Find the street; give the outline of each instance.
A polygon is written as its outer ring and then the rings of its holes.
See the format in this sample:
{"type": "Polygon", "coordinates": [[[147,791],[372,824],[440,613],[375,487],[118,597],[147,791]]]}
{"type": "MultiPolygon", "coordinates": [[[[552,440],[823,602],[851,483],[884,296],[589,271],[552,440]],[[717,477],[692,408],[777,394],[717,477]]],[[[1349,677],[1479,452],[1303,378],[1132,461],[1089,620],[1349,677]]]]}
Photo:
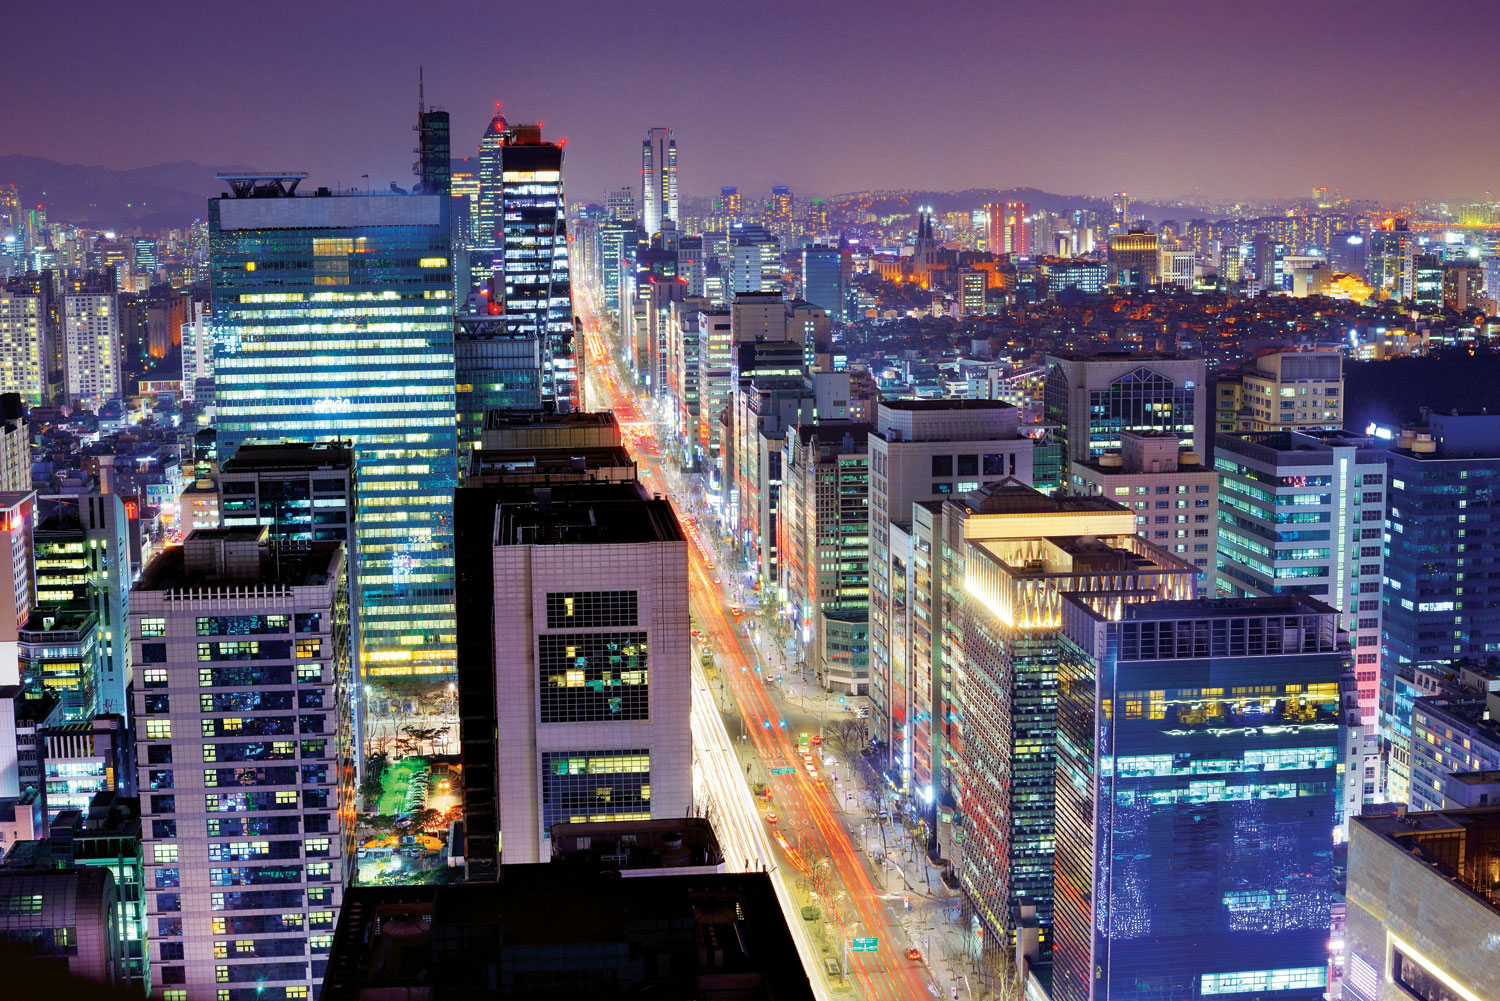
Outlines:
{"type": "Polygon", "coordinates": [[[690,600],[695,628],[692,719],[696,786],[706,795],[731,871],[765,869],[771,873],[788,922],[818,994],[894,1000],[926,996],[973,998],[961,959],[962,935],[956,920],[956,898],[929,867],[924,853],[886,819],[882,800],[857,773],[862,729],[834,725],[854,718],[851,703],[825,693],[788,668],[784,650],[766,651],[775,641],[754,618],[755,598],[713,523],[683,477],[666,462],[654,428],[617,368],[590,290],[575,287],[575,307],[583,320],[587,362],[587,407],[613,410],[647,489],[671,498],[689,541],[690,600]],[[708,651],[709,666],[703,665],[698,651],[708,651]],[[799,745],[800,734],[808,734],[805,752],[799,745]]]}

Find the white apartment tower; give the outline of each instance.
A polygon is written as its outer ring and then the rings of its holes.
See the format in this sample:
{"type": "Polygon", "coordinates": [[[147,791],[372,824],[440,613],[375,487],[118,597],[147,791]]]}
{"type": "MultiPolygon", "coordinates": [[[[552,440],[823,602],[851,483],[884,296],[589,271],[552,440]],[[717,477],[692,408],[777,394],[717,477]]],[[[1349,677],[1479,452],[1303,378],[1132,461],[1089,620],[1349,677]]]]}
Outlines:
{"type": "Polygon", "coordinates": [[[654,236],[662,230],[665,221],[679,222],[677,149],[670,127],[655,127],[649,129],[643,142],[642,167],[642,218],[647,236],[654,236]]]}
{"type": "Polygon", "coordinates": [[[0,392],[18,392],[29,405],[37,405],[45,402],[47,391],[45,363],[45,342],[47,315],[45,299],[41,295],[9,292],[0,289],[0,392]]]}
{"type": "Polygon", "coordinates": [[[121,338],[117,296],[112,293],[84,291],[66,293],[64,297],[65,389],[68,400],[73,403],[84,403],[96,408],[104,402],[119,397],[121,390],[121,338]]]}

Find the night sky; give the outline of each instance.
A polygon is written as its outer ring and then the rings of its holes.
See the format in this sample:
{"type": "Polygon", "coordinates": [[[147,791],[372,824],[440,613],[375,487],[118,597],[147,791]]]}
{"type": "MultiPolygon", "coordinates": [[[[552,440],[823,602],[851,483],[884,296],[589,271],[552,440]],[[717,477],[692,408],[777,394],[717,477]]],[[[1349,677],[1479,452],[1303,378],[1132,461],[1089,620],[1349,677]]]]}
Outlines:
{"type": "Polygon", "coordinates": [[[824,194],[873,187],[959,188],[1029,186],[1062,193],[1101,193],[1123,187],[1140,196],[1302,196],[1321,183],[1354,197],[1478,199],[1492,186],[1500,152],[1500,59],[1494,54],[1500,2],[1161,2],[1034,0],[1030,3],[656,2],[383,2],[313,4],[63,1],[10,3],[0,26],[0,151],[123,168],[180,160],[310,171],[318,183],[409,182],[418,63],[425,64],[428,100],[452,112],[455,156],[472,153],[496,99],[512,120],[543,119],[548,136],[569,139],[568,186],[572,199],[593,198],[606,186],[638,182],[640,138],[649,125],[675,128],[684,195],[706,194],[725,184],[763,193],[772,183],[824,194]]]}

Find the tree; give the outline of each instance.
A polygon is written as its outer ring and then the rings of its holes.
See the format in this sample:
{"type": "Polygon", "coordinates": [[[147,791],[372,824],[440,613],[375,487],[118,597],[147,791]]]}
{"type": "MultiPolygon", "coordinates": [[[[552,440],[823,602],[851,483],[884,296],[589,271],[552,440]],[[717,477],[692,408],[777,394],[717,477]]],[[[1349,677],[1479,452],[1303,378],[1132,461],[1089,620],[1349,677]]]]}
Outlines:
{"type": "Polygon", "coordinates": [[[842,758],[851,763],[851,768],[854,767],[854,756],[862,750],[864,728],[862,721],[851,718],[839,718],[824,724],[824,743],[832,743],[842,758]]]}
{"type": "Polygon", "coordinates": [[[431,833],[443,829],[444,813],[436,809],[425,807],[414,812],[411,817],[413,829],[431,833]]]}

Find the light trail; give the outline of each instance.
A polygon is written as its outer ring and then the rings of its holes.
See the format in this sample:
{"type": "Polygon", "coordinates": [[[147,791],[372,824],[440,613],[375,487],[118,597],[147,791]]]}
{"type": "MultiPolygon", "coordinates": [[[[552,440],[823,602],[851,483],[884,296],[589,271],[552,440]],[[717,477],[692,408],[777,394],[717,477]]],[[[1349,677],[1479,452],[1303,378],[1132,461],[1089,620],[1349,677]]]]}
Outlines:
{"type": "Polygon", "coordinates": [[[821,998],[830,991],[818,953],[788,884],[789,874],[806,875],[817,859],[828,859],[828,893],[817,901],[834,922],[840,940],[864,935],[880,940],[876,953],[847,953],[848,973],[858,997],[871,1001],[904,1001],[937,993],[925,968],[905,960],[906,937],[886,907],[892,896],[874,885],[869,868],[835,809],[834,792],[824,780],[814,780],[805,769],[792,732],[781,727],[782,711],[775,705],[757,668],[758,655],[726,608],[722,589],[715,579],[717,560],[696,523],[668,493],[650,421],[615,370],[591,294],[575,287],[576,301],[585,325],[584,343],[590,357],[589,373],[604,394],[590,394],[591,406],[607,405],[615,414],[626,446],[636,460],[648,488],[670,498],[688,539],[690,604],[706,645],[716,654],[720,672],[745,726],[746,738],[765,772],[780,821],[774,849],[700,665],[694,660],[692,723],[695,765],[721,819],[721,846],[736,848],[728,855],[727,868],[765,862],[811,983],[821,998]],[[793,767],[790,777],[770,776],[771,767],[793,767]]]}

